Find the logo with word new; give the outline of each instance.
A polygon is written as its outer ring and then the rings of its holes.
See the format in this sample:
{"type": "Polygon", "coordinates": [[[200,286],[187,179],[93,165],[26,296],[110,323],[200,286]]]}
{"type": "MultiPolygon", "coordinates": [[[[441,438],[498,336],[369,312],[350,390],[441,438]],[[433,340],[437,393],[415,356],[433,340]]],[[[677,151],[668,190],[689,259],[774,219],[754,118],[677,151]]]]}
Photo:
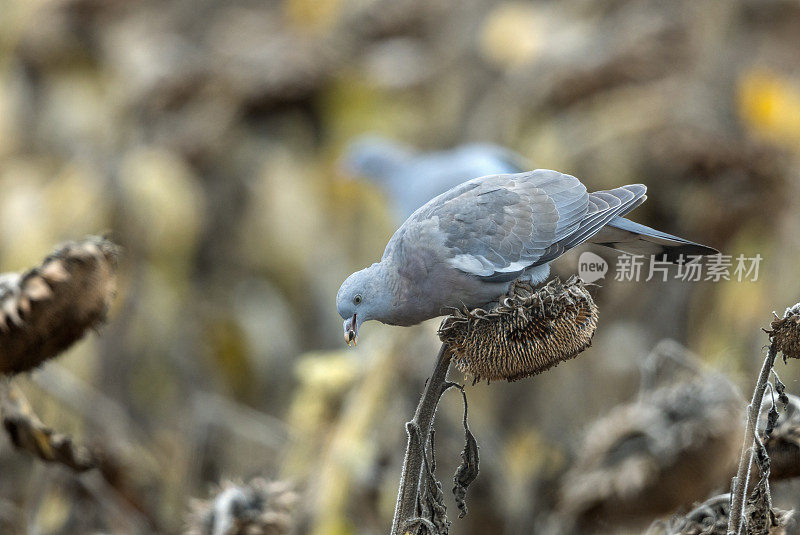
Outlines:
{"type": "MultiPolygon", "coordinates": [[[[617,257],[614,281],[630,281],[635,282],[657,280],[665,282],[670,278],[687,282],[709,281],[713,282],[730,281],[745,282],[754,282],[758,279],[760,264],[763,258],[759,253],[749,257],[742,254],[736,256],[719,254],[702,257],[698,255],[681,255],[673,260],[668,260],[663,256],[650,256],[622,253],[617,257]]],[[[603,278],[609,271],[608,263],[596,254],[586,251],[579,256],[578,265],[578,274],[584,282],[591,283],[603,278]]]]}
{"type": "Polygon", "coordinates": [[[578,273],[581,279],[586,283],[592,283],[604,277],[608,271],[608,263],[601,257],[594,253],[586,251],[580,255],[578,263],[578,273]]]}

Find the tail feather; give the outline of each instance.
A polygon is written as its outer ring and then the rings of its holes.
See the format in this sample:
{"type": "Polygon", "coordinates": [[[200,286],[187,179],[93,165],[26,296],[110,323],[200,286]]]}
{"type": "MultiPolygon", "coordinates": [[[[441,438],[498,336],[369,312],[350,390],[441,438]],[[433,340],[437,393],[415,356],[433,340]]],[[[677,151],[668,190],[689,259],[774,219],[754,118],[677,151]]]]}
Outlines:
{"type": "Polygon", "coordinates": [[[686,260],[688,256],[703,255],[714,255],[720,253],[716,249],[665,233],[629,220],[618,215],[607,223],[605,227],[589,240],[594,243],[633,254],[665,256],[667,261],[674,262],[686,260]]]}

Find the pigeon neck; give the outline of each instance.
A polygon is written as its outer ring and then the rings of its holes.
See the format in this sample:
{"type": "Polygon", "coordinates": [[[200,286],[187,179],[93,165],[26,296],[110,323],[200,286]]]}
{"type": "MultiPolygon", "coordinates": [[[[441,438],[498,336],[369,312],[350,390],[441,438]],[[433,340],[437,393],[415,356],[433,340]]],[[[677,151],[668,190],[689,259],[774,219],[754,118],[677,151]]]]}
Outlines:
{"type": "Polygon", "coordinates": [[[382,292],[387,291],[387,295],[391,293],[397,286],[398,277],[397,270],[385,262],[374,263],[372,267],[373,271],[373,278],[375,285],[375,289],[382,292]]]}
{"type": "Polygon", "coordinates": [[[379,321],[390,324],[398,324],[398,318],[402,311],[402,306],[406,301],[406,296],[402,295],[403,285],[401,284],[400,277],[396,268],[385,261],[371,265],[374,296],[374,301],[376,305],[375,316],[379,321]]]}

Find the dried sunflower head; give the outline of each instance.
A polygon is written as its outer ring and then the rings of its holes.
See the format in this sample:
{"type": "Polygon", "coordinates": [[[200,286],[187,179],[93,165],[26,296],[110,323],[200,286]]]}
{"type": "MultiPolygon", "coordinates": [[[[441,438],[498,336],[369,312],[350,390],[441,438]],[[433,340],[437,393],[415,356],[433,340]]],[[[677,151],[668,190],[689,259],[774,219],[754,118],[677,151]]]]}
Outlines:
{"type": "Polygon", "coordinates": [[[188,535],[283,535],[290,532],[294,526],[293,513],[300,498],[291,484],[283,481],[271,481],[257,476],[245,484],[236,484],[230,481],[225,481],[209,500],[193,500],[184,533],[188,535]]]}
{"type": "Polygon", "coordinates": [[[800,358],[800,302],[792,307],[786,309],[783,318],[776,318],[771,324],[772,330],[767,332],[779,351],[783,354],[784,358],[800,358]]]}
{"type": "MultiPolygon", "coordinates": [[[[692,510],[684,515],[675,515],[669,519],[657,521],[650,526],[644,535],[727,535],[727,531],[729,516],[730,494],[722,494],[713,497],[698,505],[692,510]]],[[[771,524],[756,532],[766,535],[786,535],[788,528],[793,529],[796,525],[792,511],[784,511],[773,507],[771,517],[771,524]]],[[[755,530],[747,529],[748,533],[756,533],[755,530]]]]}
{"type": "Polygon", "coordinates": [[[739,413],[743,400],[738,390],[724,374],[703,367],[698,358],[674,342],[660,342],[646,360],[652,369],[670,372],[652,387],[641,390],[636,400],[613,408],[589,426],[572,466],[562,478],[558,507],[563,517],[573,522],[580,532],[597,530],[600,526],[633,525],[688,505],[707,496],[713,490],[729,483],[739,457],[743,428],[739,413]],[[683,368],[669,370],[672,363],[683,368]]]}
{"type": "Polygon", "coordinates": [[[538,289],[525,282],[516,281],[506,294],[491,309],[456,310],[442,322],[439,331],[440,340],[449,345],[453,360],[460,370],[473,376],[477,380],[505,379],[511,381],[540,373],[566,360],[573,358],[589,346],[597,325],[598,309],[580,278],[572,277],[565,283],[556,279],[538,289]]]}
{"type": "Polygon", "coordinates": [[[116,262],[119,248],[111,242],[101,237],[88,237],[80,241],[62,244],[38,266],[23,273],[0,274],[0,374],[13,374],[30,370],[63,351],[84,335],[88,329],[96,327],[105,320],[108,307],[116,289],[116,262]]]}

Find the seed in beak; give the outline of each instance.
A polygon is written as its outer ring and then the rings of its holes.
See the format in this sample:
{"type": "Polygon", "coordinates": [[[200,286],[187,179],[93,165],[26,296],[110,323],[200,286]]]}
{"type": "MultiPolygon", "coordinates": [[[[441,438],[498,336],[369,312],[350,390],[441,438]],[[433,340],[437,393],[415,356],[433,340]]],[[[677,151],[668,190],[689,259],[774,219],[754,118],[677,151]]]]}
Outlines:
{"type": "Polygon", "coordinates": [[[354,313],[352,317],[345,320],[343,324],[344,332],[344,339],[349,347],[352,341],[352,345],[357,345],[358,328],[357,316],[358,315],[354,313]]]}
{"type": "Polygon", "coordinates": [[[357,338],[355,332],[352,330],[348,330],[344,335],[345,340],[348,346],[350,346],[352,342],[353,346],[357,345],[357,338]]]}

